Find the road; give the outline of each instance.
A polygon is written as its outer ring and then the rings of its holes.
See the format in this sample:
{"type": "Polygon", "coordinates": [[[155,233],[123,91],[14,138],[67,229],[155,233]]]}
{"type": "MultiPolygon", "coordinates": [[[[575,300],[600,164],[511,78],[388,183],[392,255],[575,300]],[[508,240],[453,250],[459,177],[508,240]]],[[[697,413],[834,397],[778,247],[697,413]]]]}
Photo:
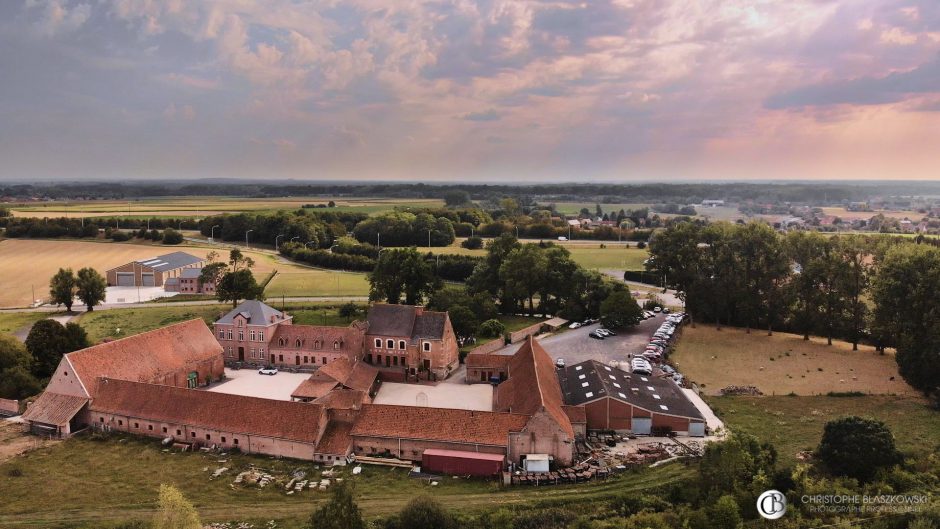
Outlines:
{"type": "MultiPolygon", "coordinates": [[[[191,301],[151,302],[134,303],[96,305],[94,311],[105,310],[139,308],[152,308],[162,306],[194,306],[215,305],[221,303],[216,300],[195,300],[191,301]]],[[[302,296],[298,297],[283,297],[284,302],[363,302],[368,301],[368,296],[302,296]]],[[[6,308],[0,309],[0,313],[5,312],[47,312],[52,313],[63,312],[63,308],[59,306],[45,306],[26,308],[6,308]]],[[[73,312],[85,312],[85,306],[77,303],[73,308],[73,312]]],[[[279,302],[281,297],[276,298],[279,302]]]]}
{"type": "Polygon", "coordinates": [[[653,289],[655,293],[667,306],[674,307],[684,307],[684,302],[679,299],[675,290],[668,289],[664,292],[660,286],[637,282],[624,280],[624,270],[610,269],[603,269],[601,273],[615,279],[625,283],[632,288],[649,289],[653,289]]]}

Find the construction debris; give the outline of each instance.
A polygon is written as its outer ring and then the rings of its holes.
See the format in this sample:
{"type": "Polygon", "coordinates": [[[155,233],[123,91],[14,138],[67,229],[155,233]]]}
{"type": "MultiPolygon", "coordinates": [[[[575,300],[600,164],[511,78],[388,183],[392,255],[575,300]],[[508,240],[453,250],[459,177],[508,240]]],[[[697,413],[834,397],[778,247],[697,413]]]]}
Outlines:
{"type": "Polygon", "coordinates": [[[736,395],[759,396],[764,395],[756,386],[746,386],[730,385],[720,390],[722,395],[736,395]]]}

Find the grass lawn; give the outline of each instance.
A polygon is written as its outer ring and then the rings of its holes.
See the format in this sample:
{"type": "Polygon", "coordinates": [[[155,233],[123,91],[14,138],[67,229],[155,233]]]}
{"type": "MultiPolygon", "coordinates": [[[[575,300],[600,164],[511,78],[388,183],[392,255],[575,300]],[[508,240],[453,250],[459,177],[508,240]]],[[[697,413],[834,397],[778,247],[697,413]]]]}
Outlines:
{"type": "Polygon", "coordinates": [[[0,312],[0,334],[10,334],[41,319],[54,315],[50,313],[26,312],[0,312]]]}
{"type": "Polygon", "coordinates": [[[796,453],[802,450],[813,450],[819,443],[825,423],[834,418],[851,415],[871,417],[884,421],[890,427],[901,450],[920,454],[937,448],[940,443],[940,413],[930,409],[922,399],[911,397],[879,395],[881,396],[842,397],[813,396],[707,397],[707,401],[732,431],[745,431],[775,445],[779,452],[781,462],[786,465],[796,464],[796,453]]]}
{"type": "MultiPolygon", "coordinates": [[[[646,249],[629,248],[615,243],[604,243],[607,247],[601,248],[601,243],[554,243],[566,247],[571,253],[573,260],[585,268],[594,269],[609,269],[640,270],[644,269],[643,262],[650,256],[646,249]]],[[[429,251],[436,254],[452,254],[482,256],[486,255],[485,249],[470,250],[460,246],[460,239],[450,246],[444,247],[418,248],[419,251],[425,252],[429,251]]]]}
{"type": "MultiPolygon", "coordinates": [[[[304,469],[310,477],[320,476],[316,466],[311,462],[232,454],[174,453],[161,451],[158,441],[115,434],[104,441],[82,436],[33,451],[0,464],[0,493],[4,506],[0,514],[0,527],[107,527],[117,521],[152,518],[158,488],[161,483],[175,484],[193,502],[206,522],[239,520],[252,521],[279,520],[279,527],[298,528],[327,494],[307,490],[287,497],[282,486],[269,485],[265,489],[232,487],[233,476],[252,465],[282,478],[295,469],[304,469]],[[221,478],[209,479],[211,471],[223,466],[232,469],[221,478]],[[7,477],[14,467],[23,473],[18,477],[7,477]]],[[[360,475],[352,476],[347,466],[343,478],[354,482],[359,504],[368,518],[397,512],[410,499],[421,494],[432,495],[450,510],[469,512],[542,501],[561,502],[591,502],[624,493],[651,489],[689,477],[694,470],[678,463],[629,473],[603,482],[567,486],[501,488],[495,482],[445,478],[433,489],[424,481],[407,478],[405,470],[366,466],[360,475]]]]}
{"type": "Polygon", "coordinates": [[[283,267],[278,269],[278,273],[265,289],[265,295],[272,300],[280,296],[367,296],[369,291],[369,285],[365,273],[359,273],[297,267],[283,267]]]}
{"type": "Polygon", "coordinates": [[[100,310],[82,314],[77,321],[87,332],[91,341],[96,344],[106,338],[120,338],[136,334],[190,319],[201,318],[209,324],[223,314],[231,309],[231,304],[223,304],[199,306],[175,306],[171,304],[158,304],[153,307],[128,309],[120,309],[100,310]]]}
{"type": "Polygon", "coordinates": [[[859,351],[853,352],[850,344],[841,341],[827,347],[824,339],[814,338],[807,342],[797,335],[778,333],[768,337],[766,331],[754,330],[748,335],[743,329],[727,328],[717,332],[713,326],[700,325],[695,328],[685,326],[672,359],[686,376],[700,385],[707,394],[717,394],[720,389],[729,385],[754,385],[766,394],[786,395],[792,392],[799,395],[817,395],[831,392],[859,392],[877,394],[917,395],[916,391],[905,383],[898,373],[895,360],[892,354],[880,355],[870,346],[860,346],[859,351]]]}

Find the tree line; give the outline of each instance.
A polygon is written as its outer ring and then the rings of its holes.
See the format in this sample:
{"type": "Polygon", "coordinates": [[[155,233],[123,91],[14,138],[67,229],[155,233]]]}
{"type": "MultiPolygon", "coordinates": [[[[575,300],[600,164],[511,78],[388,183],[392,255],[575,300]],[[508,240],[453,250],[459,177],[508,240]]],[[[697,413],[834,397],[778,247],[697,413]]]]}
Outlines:
{"type": "Polygon", "coordinates": [[[97,238],[101,232],[108,238],[126,237],[122,241],[133,236],[146,237],[144,234],[174,229],[196,229],[200,226],[197,220],[190,218],[171,219],[165,218],[138,219],[117,217],[65,218],[27,218],[9,217],[0,219],[0,226],[5,227],[5,236],[11,238],[97,238]]]}
{"type": "Polygon", "coordinates": [[[859,343],[870,343],[881,350],[894,347],[901,374],[912,386],[934,395],[940,388],[940,299],[933,294],[940,281],[940,248],[899,238],[855,235],[826,236],[815,232],[792,232],[782,235],[763,223],[732,224],[723,222],[707,225],[679,223],[656,234],[650,243],[647,270],[678,291],[695,321],[751,328],[765,328],[769,334],[777,329],[798,333],[808,339],[810,335],[825,336],[831,345],[834,338],[847,339],[857,349],[859,343]]]}

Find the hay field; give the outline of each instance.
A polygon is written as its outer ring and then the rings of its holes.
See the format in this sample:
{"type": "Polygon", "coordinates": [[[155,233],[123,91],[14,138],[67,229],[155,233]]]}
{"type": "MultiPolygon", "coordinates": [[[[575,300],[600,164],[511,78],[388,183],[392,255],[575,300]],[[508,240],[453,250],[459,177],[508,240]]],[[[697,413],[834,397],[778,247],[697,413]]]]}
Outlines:
{"type": "Polygon", "coordinates": [[[867,220],[877,215],[882,214],[887,218],[895,218],[900,219],[907,218],[916,221],[924,218],[925,214],[910,210],[883,210],[866,212],[856,211],[849,211],[841,207],[822,207],[823,214],[837,216],[844,220],[851,220],[860,219],[867,220]]]}
{"type": "Polygon", "coordinates": [[[73,218],[85,217],[116,216],[144,218],[149,217],[202,217],[224,213],[255,212],[298,209],[307,204],[326,204],[332,199],[337,205],[325,211],[353,211],[371,214],[390,210],[397,206],[428,207],[442,206],[444,201],[435,199],[412,199],[309,197],[262,198],[257,199],[234,197],[173,197],[132,200],[128,201],[108,201],[36,202],[10,205],[14,217],[58,217],[65,216],[73,218]]]}
{"type": "Polygon", "coordinates": [[[853,352],[849,343],[835,342],[833,346],[827,346],[824,339],[813,338],[807,343],[799,336],[780,332],[768,337],[766,331],[754,330],[748,335],[743,329],[727,328],[717,332],[713,326],[698,325],[697,328],[685,327],[672,358],[682,373],[703,387],[705,393],[713,395],[727,385],[754,385],[767,395],[818,395],[830,392],[860,392],[868,394],[891,394],[915,396],[918,392],[906,384],[899,375],[894,357],[890,354],[880,355],[871,346],[861,346],[859,351],[853,352]]]}
{"type": "MultiPolygon", "coordinates": [[[[182,245],[173,246],[127,243],[67,240],[7,239],[0,241],[0,307],[20,307],[29,306],[33,299],[33,287],[37,298],[45,300],[48,296],[48,283],[60,267],[70,267],[75,271],[83,267],[92,267],[104,274],[106,270],[134,260],[146,258],[175,251],[183,251],[203,258],[214,248],[182,245]]],[[[254,270],[259,280],[273,269],[303,271],[307,269],[278,263],[272,255],[250,251],[246,253],[257,261],[254,270]]],[[[215,249],[224,259],[227,250],[215,249]]]]}

